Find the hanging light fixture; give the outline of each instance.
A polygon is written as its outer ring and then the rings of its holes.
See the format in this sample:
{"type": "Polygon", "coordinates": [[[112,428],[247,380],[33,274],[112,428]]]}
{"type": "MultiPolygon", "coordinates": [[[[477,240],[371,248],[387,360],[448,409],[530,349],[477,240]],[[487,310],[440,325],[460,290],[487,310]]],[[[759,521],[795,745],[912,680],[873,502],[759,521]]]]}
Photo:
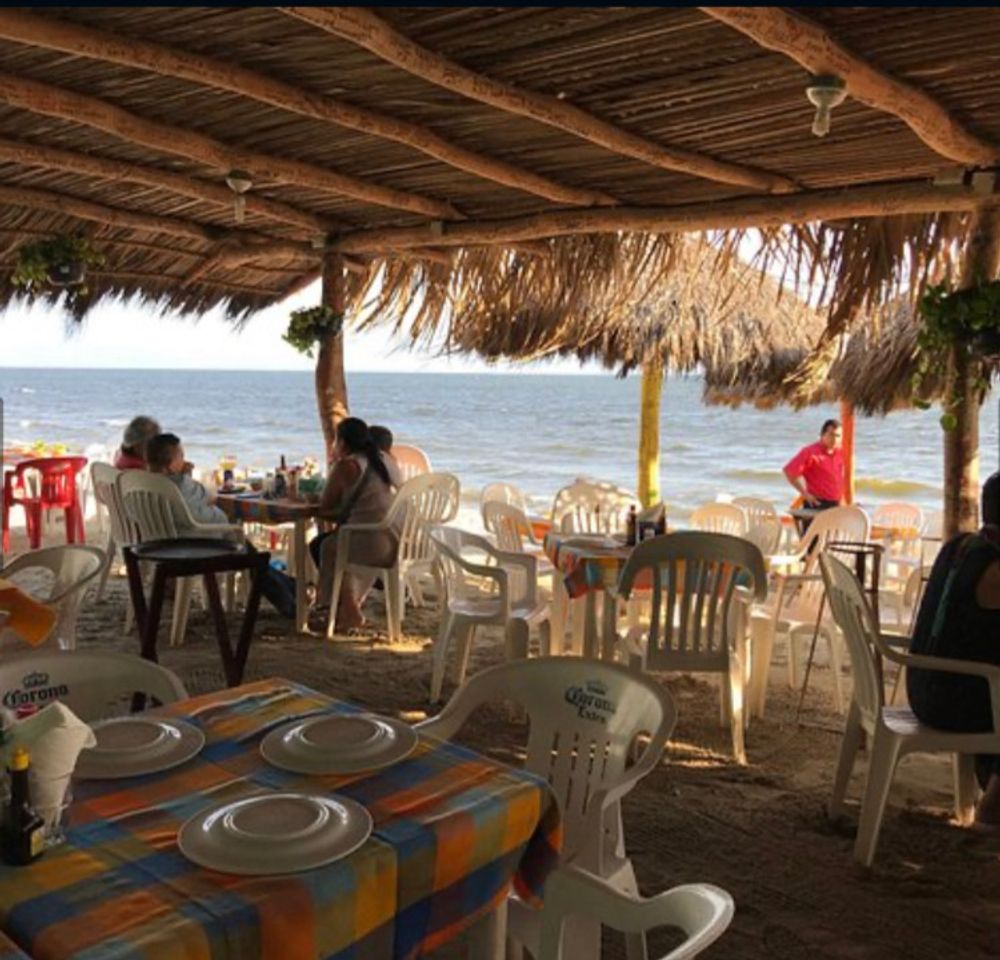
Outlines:
{"type": "Polygon", "coordinates": [[[234,219],[237,224],[243,224],[245,217],[245,209],[246,203],[244,195],[252,188],[253,182],[250,174],[244,170],[233,169],[227,174],[225,181],[234,194],[234,219]]]}
{"type": "Polygon", "coordinates": [[[832,109],[842,103],[846,97],[845,83],[841,78],[831,75],[820,75],[812,77],[810,84],[806,89],[806,94],[810,102],[817,107],[812,127],[812,133],[818,137],[826,136],[830,128],[830,117],[832,109]]]}

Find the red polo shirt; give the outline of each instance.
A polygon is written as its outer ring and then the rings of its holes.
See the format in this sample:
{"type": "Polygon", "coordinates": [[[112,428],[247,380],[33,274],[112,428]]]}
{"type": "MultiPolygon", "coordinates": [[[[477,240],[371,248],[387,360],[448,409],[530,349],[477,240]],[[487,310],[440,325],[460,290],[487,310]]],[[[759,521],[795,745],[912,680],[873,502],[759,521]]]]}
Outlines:
{"type": "Polygon", "coordinates": [[[803,448],[785,465],[785,470],[792,478],[805,477],[807,492],[820,499],[838,502],[842,501],[844,492],[844,462],[842,449],[838,448],[830,450],[820,440],[803,448]]]}
{"type": "Polygon", "coordinates": [[[113,460],[113,465],[116,469],[123,470],[129,470],[134,469],[145,470],[147,466],[144,460],[126,452],[119,448],[117,451],[113,460]]]}

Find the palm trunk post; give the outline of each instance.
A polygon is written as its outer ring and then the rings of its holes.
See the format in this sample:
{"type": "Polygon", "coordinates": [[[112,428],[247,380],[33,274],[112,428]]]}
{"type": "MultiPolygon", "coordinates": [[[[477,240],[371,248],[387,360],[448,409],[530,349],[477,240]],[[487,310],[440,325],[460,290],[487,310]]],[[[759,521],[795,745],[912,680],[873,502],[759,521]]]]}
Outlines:
{"type": "Polygon", "coordinates": [[[663,368],[661,362],[650,360],[645,364],[642,375],[638,464],[638,496],[643,506],[648,507],[660,501],[660,410],[663,380],[663,368]]]}
{"type": "MultiPolygon", "coordinates": [[[[342,331],[334,335],[326,335],[319,343],[315,374],[315,385],[319,417],[325,439],[327,464],[332,459],[338,422],[349,415],[348,393],[344,365],[344,335],[342,331]]],[[[343,314],[346,306],[346,280],[343,257],[336,253],[327,253],[323,260],[322,283],[322,303],[337,313],[343,314]]]]}

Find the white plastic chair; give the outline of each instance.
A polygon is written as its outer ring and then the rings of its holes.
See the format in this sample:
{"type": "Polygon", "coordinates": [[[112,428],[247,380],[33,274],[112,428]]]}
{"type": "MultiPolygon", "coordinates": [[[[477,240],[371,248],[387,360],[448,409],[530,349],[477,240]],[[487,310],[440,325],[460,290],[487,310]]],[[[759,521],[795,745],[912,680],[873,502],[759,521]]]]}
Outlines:
{"type": "MultiPolygon", "coordinates": [[[[243,530],[238,524],[220,523],[200,523],[192,517],[176,485],[167,476],[138,470],[120,471],[117,483],[126,517],[138,540],[143,542],[190,537],[226,538],[241,543],[245,542],[243,530]]],[[[190,605],[192,589],[197,578],[180,578],[176,588],[170,638],[171,645],[180,645],[183,641],[190,605]]],[[[226,576],[227,608],[232,609],[235,594],[233,577],[226,576]]]]}
{"type": "Polygon", "coordinates": [[[919,506],[903,502],[891,502],[878,505],[872,514],[871,526],[913,530],[914,536],[908,539],[887,538],[882,558],[882,583],[887,587],[895,585],[902,590],[910,573],[921,566],[921,542],[920,535],[924,528],[925,520],[923,512],[919,506]]]}
{"type": "Polygon", "coordinates": [[[162,666],[136,656],[107,652],[69,652],[65,653],[32,653],[0,660],[0,703],[13,708],[25,704],[45,705],[58,700],[67,706],[84,721],[93,721],[129,712],[133,695],[144,694],[165,705],[187,698],[188,694],[178,677],[162,666]]]}
{"type": "Polygon", "coordinates": [[[480,509],[485,525],[486,521],[485,508],[489,503],[499,503],[513,506],[526,514],[528,509],[528,501],[526,496],[517,486],[504,482],[495,482],[485,485],[480,496],[480,509]]]}
{"type": "Polygon", "coordinates": [[[40,602],[56,611],[57,619],[46,643],[55,642],[62,650],[74,650],[76,646],[76,630],[79,613],[88,587],[100,574],[106,563],[104,551],[96,547],[80,545],[61,545],[48,547],[22,554],[0,570],[0,576],[15,582],[40,602]],[[39,577],[44,577],[46,584],[39,583],[39,577]]]}
{"type": "MultiPolygon", "coordinates": [[[[563,858],[609,882],[617,890],[638,894],[634,870],[626,853],[620,801],[644,777],[656,767],[676,721],[676,710],[667,689],[616,664],[573,657],[551,657],[514,661],[479,672],[458,689],[441,714],[417,725],[420,731],[451,740],[473,712],[483,704],[510,700],[526,712],[529,724],[525,768],[548,780],[560,807],[564,832],[563,858]],[[642,733],[651,737],[631,764],[627,762],[642,733]]],[[[537,943],[538,912],[513,896],[509,901],[509,934],[516,943],[537,943]]],[[[581,950],[566,955],[575,959],[591,955],[594,928],[585,922],[575,930],[581,950]]],[[[643,937],[636,935],[629,939],[629,958],[643,957],[643,937]]]]}
{"type": "Polygon", "coordinates": [[[519,551],[507,552],[492,546],[485,538],[457,528],[438,526],[432,532],[444,590],[444,607],[440,628],[432,651],[431,703],[437,703],[440,699],[449,647],[454,639],[458,647],[457,681],[460,686],[464,682],[476,629],[481,626],[498,625],[505,627],[508,659],[525,658],[529,655],[530,629],[534,626],[541,631],[540,648],[543,655],[548,655],[550,642],[548,608],[538,602],[536,559],[519,551]],[[484,582],[492,588],[487,590],[481,586],[484,582]],[[469,552],[475,553],[475,560],[468,557],[469,552]]]}
{"type": "Polygon", "coordinates": [[[559,490],[554,499],[552,511],[553,529],[566,533],[595,534],[609,534],[625,530],[630,507],[641,508],[634,493],[609,482],[579,479],[573,483],[559,490]]]}
{"type": "Polygon", "coordinates": [[[378,523],[346,524],[338,526],[332,580],[331,607],[326,636],[332,639],[335,633],[336,615],[344,577],[350,572],[365,577],[381,577],[385,586],[387,622],[390,643],[401,641],[406,587],[417,607],[424,603],[419,576],[434,572],[434,551],[429,532],[430,527],[450,522],[457,515],[460,495],[459,481],[454,475],[445,473],[430,473],[412,477],[400,487],[384,520],[378,523]],[[386,567],[369,566],[350,561],[350,546],[353,535],[374,534],[394,534],[398,539],[398,547],[393,565],[386,567]]]}
{"type": "Polygon", "coordinates": [[[783,531],[781,520],[773,503],[764,499],[752,497],[734,497],[732,503],[742,509],[747,519],[747,527],[744,536],[756,545],[765,557],[776,554],[780,547],[783,531]]]}
{"type": "Polygon", "coordinates": [[[701,505],[692,512],[690,519],[691,528],[712,533],[721,533],[741,537],[746,534],[747,526],[746,514],[739,506],[730,503],[718,502],[701,505]]]}
{"type": "Polygon", "coordinates": [[[772,520],[776,521],[780,520],[777,510],[773,503],[761,498],[743,496],[733,497],[732,503],[743,510],[747,518],[747,522],[749,527],[772,520]]]}
{"type": "Polygon", "coordinates": [[[732,897],[719,887],[707,884],[685,884],[662,892],[650,898],[635,897],[616,890],[612,885],[590,873],[569,865],[557,867],[546,880],[538,949],[532,951],[538,960],[577,960],[578,955],[563,946],[563,930],[567,919],[585,917],[627,934],[645,933],[657,927],[679,928],[685,936],[684,942],[663,955],[659,960],[688,960],[699,955],[722,935],[730,924],[735,910],[732,897]]]}
{"type": "Polygon", "coordinates": [[[429,458],[426,453],[416,446],[401,444],[394,444],[391,451],[391,455],[399,467],[401,475],[404,481],[409,480],[416,476],[431,473],[432,469],[429,458]]]}
{"type": "Polygon", "coordinates": [[[747,649],[749,590],[758,600],[766,596],[767,581],[763,558],[758,549],[747,540],[725,534],[682,531],[642,542],[634,549],[621,574],[617,592],[627,600],[639,578],[651,583],[651,607],[649,625],[632,628],[622,642],[621,649],[632,670],[680,671],[721,675],[721,711],[724,723],[729,720],[735,760],[746,763],[744,740],[744,691],[748,661],[747,649]]]}
{"type": "MultiPolygon", "coordinates": [[[[823,603],[824,587],[818,566],[818,555],[833,541],[867,542],[870,522],[864,511],[854,505],[827,509],[816,516],[800,540],[797,551],[791,555],[770,558],[772,565],[785,567],[776,573],[771,596],[767,606],[754,610],[754,663],[750,704],[753,714],[763,717],[765,710],[769,669],[775,640],[779,633],[788,637],[788,682],[791,687],[797,686],[797,641],[812,639],[823,603]]],[[[820,634],[828,645],[831,669],[833,673],[835,705],[843,712],[843,695],[840,656],[833,619],[824,618],[819,627],[820,634]]]]}
{"type": "Polygon", "coordinates": [[[486,531],[493,536],[500,551],[527,553],[537,560],[537,576],[542,577],[551,575],[554,569],[541,544],[535,538],[530,521],[522,509],[513,504],[496,501],[488,501],[482,504],[482,515],[486,531]]]}
{"type": "Polygon", "coordinates": [[[854,692],[848,715],[830,803],[830,815],[835,818],[844,812],[844,800],[854,761],[867,733],[870,738],[870,758],[854,852],[855,859],[867,867],[872,863],[895,768],[900,758],[908,752],[947,753],[955,754],[955,813],[960,822],[969,822],[973,817],[976,788],[974,754],[1000,754],[1000,667],[978,662],[910,654],[883,642],[870,606],[852,571],[834,556],[822,555],[820,563],[833,613],[846,639],[854,673],[854,692]],[[958,733],[942,731],[921,724],[909,707],[887,707],[873,658],[878,654],[907,668],[917,668],[982,677],[990,689],[994,733],[958,733]]]}
{"type": "Polygon", "coordinates": [[[121,547],[131,544],[134,539],[117,484],[117,479],[121,471],[107,463],[93,462],[90,469],[92,491],[96,502],[107,515],[107,540],[105,548],[107,563],[101,574],[96,596],[97,601],[102,599],[109,574],[121,547]]]}

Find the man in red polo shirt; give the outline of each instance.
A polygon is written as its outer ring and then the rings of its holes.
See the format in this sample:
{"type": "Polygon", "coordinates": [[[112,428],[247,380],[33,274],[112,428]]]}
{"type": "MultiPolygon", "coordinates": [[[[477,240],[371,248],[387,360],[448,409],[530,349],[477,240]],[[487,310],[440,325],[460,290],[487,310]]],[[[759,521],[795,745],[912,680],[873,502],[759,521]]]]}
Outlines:
{"type": "Polygon", "coordinates": [[[817,509],[825,509],[838,506],[844,501],[845,477],[843,453],[841,447],[842,433],[839,421],[831,419],[824,422],[819,441],[802,448],[784,467],[784,473],[790,484],[802,495],[805,505],[817,509]]]}

